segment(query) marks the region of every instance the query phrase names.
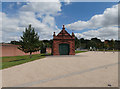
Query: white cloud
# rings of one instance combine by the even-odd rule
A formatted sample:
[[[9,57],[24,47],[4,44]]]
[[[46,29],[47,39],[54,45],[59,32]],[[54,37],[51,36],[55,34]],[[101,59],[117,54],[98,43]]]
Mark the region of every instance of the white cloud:
[[[15,3],[18,5],[19,5],[23,4],[20,2]]]
[[[27,3],[27,5],[22,6],[19,12],[18,13],[17,17],[9,17],[7,13],[0,12],[0,15],[2,15],[2,18],[0,18],[0,24],[2,24],[2,32],[0,32],[3,36],[2,36],[3,41],[6,42],[13,40],[19,40],[20,35],[22,35],[22,33],[25,29],[26,26],[27,28],[29,24],[33,24],[32,25],[38,33],[40,37],[40,39],[51,39],[54,31],[56,32],[56,34],[60,31],[56,25],[54,16],[59,15],[61,10],[61,4],[58,0],[57,2],[31,2]],[[96,30],[87,31],[80,34],[81,33],[76,33],[74,34],[80,37],[80,36],[86,38],[99,37],[102,39],[104,38],[109,39],[113,39],[111,38],[117,39],[117,33],[118,31],[116,27],[112,27],[112,26],[116,26],[118,22],[117,19],[118,19],[117,15],[118,11],[118,6],[116,5],[111,8],[107,8],[104,12],[104,13],[100,15],[96,15],[92,17],[89,21],[78,21],[67,25],[66,27],[69,29],[76,30],[91,29],[95,29],[99,27],[101,27],[100,29]],[[69,4],[70,0],[67,0],[68,4]]]
[[[55,21],[54,17],[53,17],[49,15],[48,15],[44,17],[42,21],[43,23],[49,25],[47,26],[54,27],[55,25]]]
[[[92,38],[97,37],[102,40],[107,39],[116,39],[114,40],[118,39],[118,27],[105,27],[101,28],[97,30],[91,30],[81,33],[75,33],[75,37],[76,36],[79,38],[91,39]]]
[[[74,33],[76,37],[80,39],[81,38],[83,38],[83,34],[79,33]]]
[[[56,15],[60,10],[61,12],[61,3],[59,2],[38,2],[40,3],[36,2],[32,2],[31,4],[31,2],[26,5],[25,5],[20,9],[23,11],[25,11],[29,12],[27,11],[33,12],[37,12],[37,14],[42,15],[48,14],[48,15],[52,14],[50,15]]]
[[[69,5],[71,2],[71,0],[64,0],[65,4],[65,5]]]
[[[0,12],[1,15],[2,13],[2,24],[3,28],[2,29],[3,34],[2,38],[3,36],[3,41],[6,42],[13,40],[18,40],[21,38],[18,36],[22,35],[22,33],[29,24],[33,24],[32,25],[38,33],[40,37],[40,39],[51,39],[52,37],[53,32],[57,32],[59,31],[55,23],[55,21],[54,16],[58,14],[61,10],[61,3],[59,2],[32,2],[30,3],[31,2],[27,3],[28,4],[21,7],[19,12],[18,13],[17,17],[9,17],[6,13]]]
[[[118,26],[117,28],[118,24],[118,5],[114,5],[114,6],[111,7],[113,8],[107,8],[104,12],[103,14],[95,15],[93,17],[92,16],[90,20],[86,21],[82,21],[80,20],[76,22],[69,24],[68,24],[65,26],[69,29],[78,31],[87,29],[91,29],[91,30],[83,32],[84,33],[78,34],[80,33],[76,34],[76,36],[81,35],[81,37],[88,39],[90,39],[94,37],[97,37],[103,40],[106,39],[118,39]],[[98,30],[93,30],[93,29],[97,29]]]
[[[111,8],[107,8],[104,12],[103,14],[95,15],[93,17],[92,16],[90,20],[86,21],[82,21],[80,20],[76,22],[69,24],[66,25],[67,28],[73,30],[77,30],[92,29],[96,29],[100,27],[116,26],[118,25],[118,5],[115,5]]]

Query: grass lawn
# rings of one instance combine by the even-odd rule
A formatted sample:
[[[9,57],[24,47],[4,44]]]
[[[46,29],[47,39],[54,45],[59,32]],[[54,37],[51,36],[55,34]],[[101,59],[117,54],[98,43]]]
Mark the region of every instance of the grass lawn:
[[[0,58],[1,61],[2,59],[2,69],[11,67],[17,65],[21,64],[32,61],[43,58],[47,55],[44,54],[36,54],[32,55],[32,57],[30,60],[29,55],[21,56],[14,56],[4,57]],[[49,53],[48,55],[50,55]],[[1,68],[0,67],[0,69],[1,69]]]
[[[76,50],[75,53],[79,53],[86,52],[88,51],[82,51]]]
[[[32,55],[32,58],[29,57],[29,55],[21,56],[12,56],[4,57],[0,57],[0,60],[2,60],[2,68],[0,66],[0,69],[9,68],[10,67],[21,64],[32,61],[43,58],[45,58],[46,55],[44,54],[36,54]],[[75,53],[79,53],[86,52],[88,51],[75,51]],[[50,55],[52,54],[47,54]]]

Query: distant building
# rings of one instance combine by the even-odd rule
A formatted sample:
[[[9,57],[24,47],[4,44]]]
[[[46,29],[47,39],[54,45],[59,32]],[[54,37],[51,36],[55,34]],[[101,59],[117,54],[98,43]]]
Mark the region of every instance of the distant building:
[[[46,53],[50,53],[51,54],[52,53],[52,49],[50,48],[46,48]]]
[[[4,57],[5,56],[16,56],[29,55],[29,53],[25,53],[22,51],[18,49],[18,46],[20,45],[7,44],[3,43],[5,44],[0,44],[0,49],[2,53],[2,55],[0,55],[0,56]],[[40,54],[40,51],[36,51],[38,52],[34,52],[31,54]]]
[[[56,37],[55,33],[54,31],[53,38],[53,47],[52,52],[53,50],[53,55],[75,55],[75,37],[73,31],[71,36],[65,29],[64,24],[62,30]]]

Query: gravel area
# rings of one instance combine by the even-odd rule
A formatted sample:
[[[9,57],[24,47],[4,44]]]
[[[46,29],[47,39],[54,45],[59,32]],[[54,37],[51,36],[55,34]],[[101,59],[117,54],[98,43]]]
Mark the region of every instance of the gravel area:
[[[83,53],[79,53],[74,56],[48,56],[45,58],[38,60],[37,60],[23,64],[2,70],[2,79],[3,77],[2,86],[5,87],[117,87],[118,85],[118,52],[112,53],[114,52],[105,52],[107,53],[101,52],[85,52]]]

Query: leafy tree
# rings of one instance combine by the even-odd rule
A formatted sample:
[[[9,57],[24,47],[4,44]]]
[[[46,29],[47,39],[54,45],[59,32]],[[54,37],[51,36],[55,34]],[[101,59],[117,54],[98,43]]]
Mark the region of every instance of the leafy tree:
[[[15,45],[19,45],[20,44],[19,41],[14,41],[16,40],[10,42],[10,43]]]
[[[105,40],[104,43],[104,49],[109,49],[110,48],[108,43],[109,41],[110,40]]]
[[[23,36],[21,36],[21,40],[18,42],[20,42],[20,46],[18,48],[24,52],[26,53],[30,53],[30,59],[32,56],[32,52],[35,52],[40,50],[40,46],[39,37],[37,33],[35,32],[34,28],[30,27],[32,26],[30,24],[29,27],[24,30],[26,31],[23,31]]]
[[[75,39],[75,49],[79,48],[80,46],[80,42],[78,38],[76,36]]]
[[[40,42],[41,46],[40,50],[41,48],[41,53],[46,53],[46,48],[52,48],[52,46],[53,40],[41,40]]]
[[[115,41],[112,39],[109,43],[110,48],[114,50],[115,48]]]
[[[120,50],[120,40],[115,40],[115,48],[116,50]]]

